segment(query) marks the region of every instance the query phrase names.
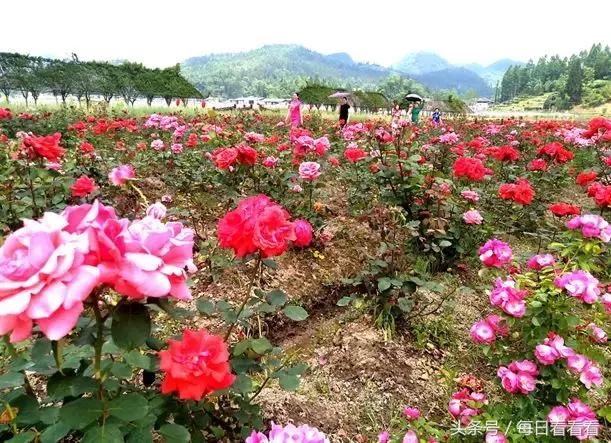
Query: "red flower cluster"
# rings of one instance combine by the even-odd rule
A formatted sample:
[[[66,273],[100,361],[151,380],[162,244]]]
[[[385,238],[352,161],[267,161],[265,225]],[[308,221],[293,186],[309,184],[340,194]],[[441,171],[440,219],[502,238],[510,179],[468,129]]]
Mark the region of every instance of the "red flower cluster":
[[[44,136],[27,135],[22,142],[23,147],[26,151],[30,159],[44,158],[52,162],[58,161],[65,153],[64,149],[59,145],[61,138],[61,133],[55,133],[55,134]]]
[[[453,163],[453,173],[455,177],[465,177],[472,181],[482,181],[486,175],[491,175],[491,170],[485,167],[482,161],[476,158],[464,157],[460,157]]]
[[[535,195],[535,192],[528,181],[525,179],[520,179],[515,183],[508,183],[502,184],[499,188],[499,197],[505,200],[511,200],[522,205],[527,205],[531,203]]]
[[[579,215],[581,212],[580,208],[577,206],[562,202],[558,202],[549,206],[549,210],[555,215],[559,217],[567,216],[572,215]]]
[[[538,159],[534,159],[529,163],[528,168],[528,170],[533,171],[546,171],[548,166],[545,160],[544,159],[536,158]]]
[[[159,352],[160,362],[160,370],[165,373],[161,388],[162,393],[167,394],[177,391],[181,400],[194,400],[198,401],[212,392],[228,388],[233,384],[235,377],[232,373],[228,362],[229,354],[226,345],[221,337],[208,334],[205,330],[194,331],[190,330],[185,330],[181,341],[169,340],[169,349]]]
[[[597,206],[602,208],[611,206],[611,185],[604,185],[599,182],[594,182],[588,189],[588,196],[593,197]]]
[[[520,152],[512,146],[508,145],[497,147],[491,147],[490,150],[492,156],[499,161],[504,161],[509,162],[518,160],[520,156]]]
[[[596,171],[584,171],[579,174],[576,178],[576,182],[578,185],[583,187],[596,180],[598,175]]]
[[[279,256],[287,250],[290,241],[296,241],[301,246],[305,246],[304,241],[297,236],[294,223],[289,220],[289,212],[263,194],[244,199],[239,203],[237,208],[229,212],[219,221],[217,233],[221,247],[233,249],[237,257],[242,257],[259,251],[263,257]],[[299,231],[304,232],[303,226],[299,225]]]
[[[587,138],[591,138],[600,134],[603,141],[611,141],[611,119],[607,119],[603,117],[596,117],[590,121],[588,126],[588,130],[583,133],[583,137]]]
[[[556,161],[559,163],[565,163],[573,159],[574,155],[572,152],[564,148],[563,145],[557,142],[553,142],[543,146],[538,150],[537,154],[541,156],[545,155],[551,159]]]
[[[240,145],[236,147],[226,148],[219,148],[212,153],[212,160],[218,168],[224,170],[228,169],[237,163],[248,165],[253,165],[256,163],[257,151],[251,147],[246,145]]]
[[[349,161],[353,163],[357,162],[365,158],[367,155],[365,151],[359,147],[353,146],[355,147],[349,147],[345,149],[344,153],[344,157]]]
[[[12,118],[12,112],[7,108],[0,108],[0,120],[7,119],[7,120]]]

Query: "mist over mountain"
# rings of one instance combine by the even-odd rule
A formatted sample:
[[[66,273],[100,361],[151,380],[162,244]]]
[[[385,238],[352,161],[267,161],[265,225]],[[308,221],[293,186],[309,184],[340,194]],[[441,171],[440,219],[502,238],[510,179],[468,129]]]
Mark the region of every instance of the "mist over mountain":
[[[486,66],[476,63],[463,66],[453,65],[437,54],[430,52],[418,52],[407,54],[396,63],[389,67],[373,64],[356,62],[348,53],[342,52],[325,55],[298,45],[267,45],[254,50],[234,53],[213,54],[189,58],[181,64],[181,73],[201,90],[214,95],[232,97],[253,95],[260,96],[284,96],[312,81],[340,87],[377,90],[382,82],[394,75],[412,79],[433,90],[453,91],[463,94],[468,92],[491,97],[494,83],[501,78],[508,66],[519,63],[508,59],[503,59]]]

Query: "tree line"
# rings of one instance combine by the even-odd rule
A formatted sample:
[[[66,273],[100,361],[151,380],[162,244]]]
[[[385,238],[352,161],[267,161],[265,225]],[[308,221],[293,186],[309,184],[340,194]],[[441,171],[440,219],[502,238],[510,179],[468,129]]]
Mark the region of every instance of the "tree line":
[[[8,102],[11,93],[20,93],[28,104],[31,99],[36,104],[41,93],[50,93],[64,104],[69,96],[74,96],[80,104],[84,100],[87,107],[89,107],[93,96],[100,96],[108,103],[114,98],[121,98],[132,107],[137,98],[145,98],[149,106],[155,98],[163,98],[169,106],[173,100],[180,99],[186,104],[189,98],[202,98],[202,94],[180,74],[180,66],[163,69],[150,69],[138,63],[127,62],[119,64],[93,61],[81,62],[74,53],[71,60],[62,60],[11,53],[0,52],[0,91]]]
[[[570,57],[550,56],[545,56],[539,59],[536,63],[531,60],[526,64],[521,66],[514,65],[509,67],[497,88],[495,100],[502,102],[506,102],[520,96],[549,94],[544,107],[548,108],[565,109],[583,103],[589,106],[597,106],[611,99],[611,84],[606,80],[611,80],[611,51],[609,47],[601,44],[594,44],[589,51],[583,51]]]

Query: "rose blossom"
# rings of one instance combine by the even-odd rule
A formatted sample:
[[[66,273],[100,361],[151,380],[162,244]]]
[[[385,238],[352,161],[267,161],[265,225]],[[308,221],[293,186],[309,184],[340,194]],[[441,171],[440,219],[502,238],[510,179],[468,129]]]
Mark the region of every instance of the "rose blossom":
[[[472,202],[477,202],[479,199],[479,195],[477,192],[470,190],[465,190],[461,192],[461,196],[465,199]]]
[[[161,393],[167,394],[177,391],[181,400],[194,400],[198,401],[212,392],[228,388],[233,384],[235,377],[231,372],[229,361],[229,353],[226,345],[221,337],[208,334],[206,330],[185,330],[181,340],[170,340],[168,349],[159,352],[160,362],[160,370],[165,374],[161,387]]]
[[[527,265],[530,269],[536,270],[540,270],[546,267],[553,266],[555,262],[554,257],[550,254],[542,254],[540,255],[536,255],[532,257],[528,260]]]
[[[302,219],[298,219],[293,222],[295,233],[296,238],[294,241],[294,245],[300,247],[306,247],[311,243],[313,235],[312,228],[311,224],[306,220]]]
[[[0,335],[11,333],[10,338],[11,342],[19,342],[30,337],[33,324],[37,324],[44,334],[51,340],[58,340],[66,335],[74,328],[83,309],[83,302],[99,283],[100,273],[96,267],[85,264],[84,258],[89,250],[89,240],[87,236],[70,234],[64,230],[68,223],[65,218],[58,214],[47,212],[39,221],[25,220],[23,227],[11,234],[0,248]]]
[[[166,215],[167,209],[162,203],[158,202],[156,202],[148,207],[146,211],[146,215],[159,220],[163,219]]]
[[[559,288],[564,289],[568,292],[570,296],[577,298],[587,304],[592,304],[597,301],[601,292],[599,285],[599,281],[588,272],[582,270],[578,270],[558,276],[554,281],[554,285]]]
[[[126,164],[128,165],[123,165],[113,168],[108,177],[111,183],[116,186],[120,186],[124,185],[127,181],[135,178],[135,172],[133,166]]]
[[[82,175],[74,182],[71,188],[73,198],[74,197],[84,197],[98,189],[94,180],[85,175]]]
[[[478,225],[482,223],[483,219],[481,215],[478,210],[473,209],[469,209],[471,210],[465,212],[462,217],[466,224],[476,224]]]
[[[299,167],[299,176],[304,180],[309,181],[313,181],[318,178],[321,174],[320,170],[321,168],[320,164],[316,162],[302,162]]]
[[[511,247],[506,243],[497,239],[490,239],[479,249],[480,259],[484,265],[490,267],[495,267],[499,268],[507,264],[512,260],[513,256]]]

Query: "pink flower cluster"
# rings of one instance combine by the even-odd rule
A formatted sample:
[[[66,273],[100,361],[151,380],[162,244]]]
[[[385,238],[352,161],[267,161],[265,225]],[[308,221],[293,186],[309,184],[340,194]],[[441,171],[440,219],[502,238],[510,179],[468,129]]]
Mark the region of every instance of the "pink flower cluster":
[[[461,192],[461,196],[466,200],[473,202],[477,202],[480,198],[478,193],[475,191],[469,190],[465,190]]]
[[[554,280],[554,285],[559,288],[566,290],[570,296],[577,298],[587,304],[592,304],[598,301],[601,291],[599,287],[599,281],[588,272],[581,270],[577,270],[558,277]]]
[[[570,372],[580,376],[580,381],[589,389],[593,385],[601,385],[603,380],[600,368],[586,357],[580,354],[576,354],[574,350],[564,345],[564,339],[552,332],[549,337],[545,339],[543,344],[537,345],[534,352],[535,356],[540,363],[544,365],[551,365],[562,359],[566,359],[567,366]]]
[[[253,431],[250,436],[246,438],[245,443],[329,443],[329,439],[320,431],[316,428],[305,424],[298,426],[290,424],[283,426],[272,423],[272,428],[268,436],[259,432]]]
[[[507,264],[512,260],[513,256],[512,250],[509,244],[497,239],[490,239],[479,249],[479,257],[483,264],[488,267],[495,267],[500,268]]]
[[[566,406],[559,405],[552,408],[548,414],[547,419],[552,426],[552,432],[556,435],[564,435],[568,427],[574,424],[581,424],[584,426],[573,426],[571,430],[571,435],[575,434],[575,429],[580,432],[575,436],[579,441],[587,440],[591,437],[593,433],[596,434],[600,425],[597,419],[596,414],[589,406],[577,398],[572,398]]]
[[[181,299],[191,299],[186,282],[185,266],[195,270],[192,262],[193,232],[178,223],[164,223],[150,215],[131,223],[126,219],[118,219],[113,208],[96,203],[69,207],[61,214],[47,213],[38,221],[24,220],[24,227],[11,234],[0,249],[0,334],[11,333],[11,342],[18,342],[30,337],[35,323],[50,340],[57,340],[65,336],[74,328],[83,309],[85,301],[96,287],[105,284],[112,287],[120,294],[131,298],[162,297],[169,295]],[[152,211],[160,215],[160,207]]]
[[[439,136],[439,142],[441,143],[448,144],[452,145],[459,141],[459,136],[454,132],[448,132]]]
[[[597,326],[593,323],[589,323],[587,326],[591,333],[591,338],[594,343],[602,344],[607,343],[608,339],[606,332],[602,329]]]
[[[248,143],[259,143],[264,141],[266,137],[262,134],[257,133],[253,132],[248,132],[244,134],[244,140]]]
[[[461,423],[466,426],[471,422],[472,417],[480,414],[480,407],[488,403],[485,394],[478,392],[473,392],[466,388],[461,390],[453,393],[448,405],[448,409],[451,415],[456,419],[460,419]]]
[[[503,280],[501,278],[497,278],[493,289],[490,294],[490,301],[493,306],[499,307],[507,314],[517,318],[523,317],[526,310],[525,298],[528,292],[524,290],[520,290],[516,288],[516,282],[510,278]]]
[[[496,341],[497,336],[505,337],[508,333],[508,327],[506,321],[501,317],[497,315],[489,315],[489,316],[474,323],[470,330],[471,339],[477,344],[490,344]]]
[[[166,130],[175,129],[179,126],[178,118],[174,116],[161,115],[155,114],[151,114],[148,118],[144,124],[144,128],[157,128]]]
[[[601,216],[593,214],[584,214],[586,215],[577,216],[568,221],[566,224],[569,229],[574,230],[580,229],[584,238],[597,238],[606,243],[611,242],[611,225]]]
[[[508,367],[502,366],[498,369],[497,374],[501,381],[503,388],[510,393],[521,393],[527,395],[536,389],[536,378],[539,373],[537,366],[535,363],[529,360],[524,360],[522,361],[513,361]]]
[[[554,257],[550,254],[539,254],[541,255],[536,255],[530,258],[527,263],[528,268],[539,271],[547,267],[553,266],[555,263]]]

